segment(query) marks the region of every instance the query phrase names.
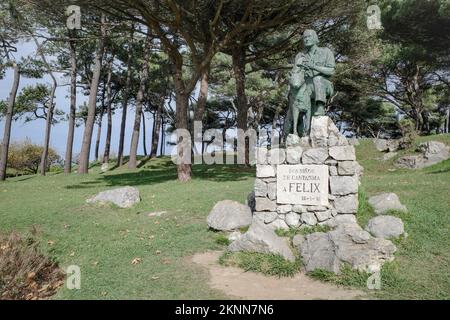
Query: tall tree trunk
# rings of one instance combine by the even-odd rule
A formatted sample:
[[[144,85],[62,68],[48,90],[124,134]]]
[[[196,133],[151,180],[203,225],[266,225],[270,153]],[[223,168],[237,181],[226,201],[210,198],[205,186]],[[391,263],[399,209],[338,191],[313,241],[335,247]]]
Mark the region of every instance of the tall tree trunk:
[[[99,151],[101,138],[102,126],[103,119],[104,113],[104,103],[102,103],[102,107],[100,113],[98,122],[98,126],[96,142],[95,151],[95,158],[97,162],[100,162]]]
[[[143,104],[146,86],[149,76],[149,71],[151,38],[149,33],[147,36],[147,41],[144,55],[145,59],[144,68],[142,72],[139,91],[137,95],[135,120],[131,143],[130,152],[130,159],[128,165],[129,169],[137,169],[137,153],[139,141],[141,122]]]
[[[245,90],[246,84],[246,76],[245,69],[246,63],[245,58],[245,49],[242,47],[235,47],[232,52],[232,56],[233,70],[236,83],[236,90],[237,122],[237,128],[243,130],[243,132],[246,132],[248,128],[248,111],[249,109],[248,102]],[[241,132],[238,136],[238,141],[245,141],[245,164],[249,166],[249,144],[246,138],[241,136]]]
[[[446,116],[446,122],[445,133],[450,133],[450,106],[447,107]]]
[[[54,99],[56,91],[57,85],[57,81],[54,75],[50,72],[51,77],[53,82],[51,90],[50,100],[47,112],[46,125],[45,137],[44,144],[44,149],[41,158],[40,167],[40,171],[41,175],[45,176],[47,168],[48,157],[50,140],[52,124],[53,120],[54,108],[55,108],[54,103]]]
[[[188,125],[188,118],[189,96],[190,93],[186,92],[186,88],[182,76],[182,61],[176,61],[174,68],[174,79],[176,98],[176,130],[189,130]],[[192,176],[192,161],[186,161],[185,159],[192,156],[190,148],[188,151],[180,131],[178,131],[177,142],[177,150],[179,162],[177,166],[178,178],[179,182],[187,182],[191,180]]]
[[[71,40],[69,43],[70,49],[71,76],[71,86],[70,90],[71,94],[70,102],[69,123],[68,135],[67,139],[64,169],[65,174],[70,174],[72,170],[72,164],[73,146],[75,126],[76,109],[77,89],[76,87],[77,83],[77,71],[76,54],[76,50],[75,41]],[[69,37],[73,36],[69,32]]]
[[[161,139],[160,152],[160,156],[164,156],[165,152],[165,126],[164,117],[165,116],[161,115]]]
[[[131,66],[132,56],[133,38],[134,32],[134,26],[131,32],[128,51],[127,69],[127,73],[126,82],[123,100],[122,109],[122,113],[121,128],[119,142],[118,159],[117,164],[119,167],[123,166],[124,158],[124,144],[125,138],[126,124],[128,104],[130,93],[132,77],[132,68]]]
[[[114,57],[114,55],[112,55],[109,60],[108,63],[108,72],[106,88],[107,88],[107,107],[106,105],[107,111],[107,133],[106,137],[104,154],[103,159],[103,163],[108,163],[109,161],[111,145],[112,127],[112,90],[111,86],[112,72],[112,68]]]
[[[158,104],[158,108],[155,114],[154,123],[154,128],[152,136],[152,146],[150,158],[156,158],[157,156],[158,148],[160,137],[161,126],[162,118],[162,111],[164,104],[164,100],[163,100]]]
[[[145,113],[143,110],[142,114],[142,118],[143,136],[143,144],[144,156],[147,157],[148,155],[147,149],[146,134],[147,136],[146,127],[146,122]]]
[[[204,117],[207,102],[209,86],[209,82],[210,66],[208,66],[204,71],[201,77],[200,84],[200,91],[196,109],[194,113],[194,118],[191,124],[191,128],[192,144],[194,150],[195,148],[195,141],[202,141],[202,136],[195,136],[195,132],[194,128],[195,122],[202,122]],[[200,131],[199,135],[203,134]]]
[[[93,130],[95,119],[97,97],[100,78],[101,73],[102,61],[104,50],[104,44],[106,32],[105,27],[106,18],[104,14],[102,14],[102,25],[101,29],[102,35],[98,41],[97,47],[97,51],[94,59],[95,63],[91,84],[88,108],[88,115],[84,132],[82,147],[80,155],[80,159],[78,173],[81,174],[87,174],[89,169],[89,161]]]
[[[6,173],[8,156],[10,140],[11,130],[12,121],[15,103],[16,98],[20,80],[20,70],[18,65],[15,63],[13,64],[14,74],[13,85],[9,97],[7,109],[5,117],[5,124],[4,131],[3,140],[1,148],[0,165],[0,180],[3,181],[6,179]]]

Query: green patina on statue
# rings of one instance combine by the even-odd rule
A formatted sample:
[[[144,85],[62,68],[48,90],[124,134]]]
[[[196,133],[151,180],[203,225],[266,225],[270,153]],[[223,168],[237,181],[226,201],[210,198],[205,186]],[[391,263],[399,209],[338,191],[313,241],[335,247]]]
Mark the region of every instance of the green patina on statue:
[[[326,103],[329,98],[333,95],[334,91],[333,84],[329,79],[335,72],[335,60],[334,55],[330,49],[323,47],[318,47],[319,41],[317,34],[314,30],[306,30],[303,35],[304,44],[306,51],[298,54],[295,59],[294,66],[291,72],[290,80],[289,109],[285,125],[285,135],[294,134],[302,137],[308,135],[310,131],[311,121],[312,116],[324,116]]]

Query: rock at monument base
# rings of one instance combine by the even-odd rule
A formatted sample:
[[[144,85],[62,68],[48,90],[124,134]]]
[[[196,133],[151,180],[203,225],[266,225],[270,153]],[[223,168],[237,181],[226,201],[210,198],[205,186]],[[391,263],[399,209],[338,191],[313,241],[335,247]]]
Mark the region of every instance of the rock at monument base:
[[[353,214],[357,213],[359,206],[359,204],[358,195],[354,194],[350,195],[341,197],[336,197],[334,201],[334,205],[337,212],[337,213],[342,214]]]
[[[379,216],[370,220],[367,225],[366,230],[376,237],[381,238],[388,239],[393,238],[397,238],[403,234],[404,234],[404,226],[403,221],[399,218],[391,216]]]
[[[109,163],[103,163],[101,167],[101,171],[104,173],[108,171],[109,169]]]
[[[255,196],[258,197],[266,197],[268,192],[268,187],[266,182],[261,179],[256,179],[255,181],[254,188]]]
[[[303,149],[301,147],[297,146],[298,147],[291,147],[287,149],[286,156],[287,163],[292,164],[300,164],[301,162],[301,158],[303,153]]]
[[[395,193],[385,193],[374,196],[370,197],[368,201],[370,205],[374,208],[376,214],[380,215],[385,214],[390,211],[393,210],[397,211],[406,212],[407,208],[403,205],[401,203],[398,197]]]
[[[287,214],[286,215],[285,221],[288,226],[294,228],[298,227],[301,223],[301,219],[300,215],[294,212],[291,212]]]
[[[134,187],[125,187],[116,189],[102,192],[97,195],[87,200],[87,203],[99,203],[101,204],[112,203],[116,205],[121,208],[129,208],[136,204],[140,202],[140,194],[138,189]]]
[[[306,236],[305,239],[300,246],[300,250],[303,261],[305,265],[306,272],[311,272],[317,269],[330,271],[339,274],[340,272],[340,263],[336,256],[333,244],[330,240],[328,233],[317,232]]]
[[[331,194],[334,195],[338,195],[343,196],[351,194],[356,194],[358,193],[359,181],[357,177],[353,176],[331,176],[330,179],[330,184]]]
[[[329,149],[329,153],[331,157],[335,160],[340,161],[355,161],[356,159],[356,154],[354,146],[336,146],[334,147],[330,147]]]
[[[263,198],[257,197],[256,199],[256,203],[255,210],[259,212],[262,211],[273,211],[271,212],[277,211],[277,207],[276,203],[267,198]]]
[[[357,222],[356,216],[352,214],[340,214],[338,215],[323,223],[323,224],[332,228],[335,228],[341,225],[348,224],[356,224]]]
[[[224,200],[217,203],[213,208],[207,219],[208,226],[214,230],[225,231],[232,231],[249,226],[252,222],[252,214],[251,210],[248,206],[235,201],[228,200]]]
[[[289,147],[299,146],[300,144],[301,138],[298,136],[293,134],[289,134],[286,140],[286,146]]]
[[[285,240],[285,239],[278,237],[273,230],[257,219],[255,219],[251,225],[248,231],[235,241],[227,249],[232,252],[255,252],[269,254],[278,254],[282,256],[287,260],[293,262],[295,261],[295,256]]]
[[[340,224],[336,229],[327,233],[318,232],[306,236],[304,241],[300,244],[300,252],[305,265],[306,272],[310,272],[319,269],[326,270],[334,273],[339,274],[344,263],[350,264],[353,269],[372,273],[380,270],[382,265],[387,261],[393,261],[396,248],[391,241],[383,239],[371,237],[369,233],[361,229],[356,223]]]
[[[274,167],[270,165],[258,165],[257,168],[257,177],[260,178],[266,178],[275,177],[276,173]]]
[[[240,239],[242,237],[242,233],[241,233],[238,231],[233,231],[235,232],[231,232],[228,236],[228,240],[231,242],[233,242]]]
[[[256,212],[254,216],[254,219],[259,219],[265,223],[265,224],[269,224],[275,221],[278,217],[278,213],[276,212]]]
[[[286,154],[285,149],[276,148],[269,150],[269,158],[268,160],[271,165],[276,165],[284,163],[286,159]]]
[[[328,157],[328,152],[326,148],[313,148],[315,149],[310,149],[306,151],[303,153],[302,162],[304,164],[323,164]]]

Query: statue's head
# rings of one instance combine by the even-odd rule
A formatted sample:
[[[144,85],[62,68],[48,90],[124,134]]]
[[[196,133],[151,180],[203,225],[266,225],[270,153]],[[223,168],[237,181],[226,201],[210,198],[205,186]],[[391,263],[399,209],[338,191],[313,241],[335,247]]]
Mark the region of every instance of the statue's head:
[[[319,39],[317,33],[313,30],[309,29],[304,31],[303,36],[304,45],[308,48],[313,46],[319,44]]]

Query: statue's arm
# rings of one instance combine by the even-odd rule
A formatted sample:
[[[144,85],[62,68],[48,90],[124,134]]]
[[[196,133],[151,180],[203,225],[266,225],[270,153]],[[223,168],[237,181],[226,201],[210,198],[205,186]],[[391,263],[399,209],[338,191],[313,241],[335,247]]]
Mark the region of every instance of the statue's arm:
[[[311,66],[312,69],[318,72],[327,76],[331,76],[334,75],[336,69],[335,64],[335,59],[333,53],[328,48],[326,51],[326,61],[325,66],[316,66],[318,65]]]

